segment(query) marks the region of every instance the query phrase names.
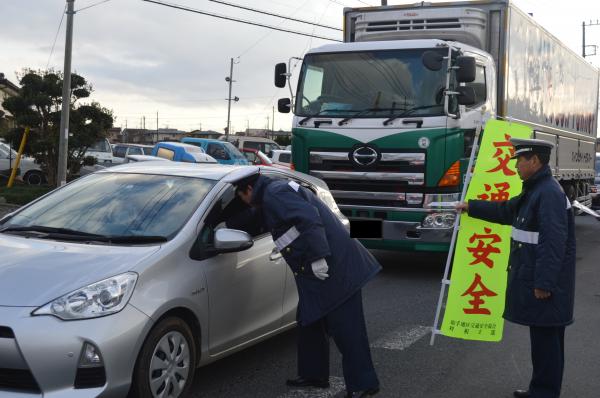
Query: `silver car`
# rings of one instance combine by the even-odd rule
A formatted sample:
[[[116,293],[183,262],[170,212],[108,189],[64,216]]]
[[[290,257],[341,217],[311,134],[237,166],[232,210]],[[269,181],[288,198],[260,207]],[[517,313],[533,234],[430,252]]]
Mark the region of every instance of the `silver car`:
[[[245,166],[202,165],[170,162],[140,162],[106,169],[79,179],[0,220],[0,396],[4,398],[45,397],[125,397],[130,390],[137,397],[183,397],[191,386],[196,367],[207,364],[284,331],[295,324],[297,293],[292,273],[276,250],[269,234],[250,235],[225,228],[224,220],[241,209],[232,183],[258,171],[276,178],[291,179],[312,189],[347,223],[322,181],[291,171]]]

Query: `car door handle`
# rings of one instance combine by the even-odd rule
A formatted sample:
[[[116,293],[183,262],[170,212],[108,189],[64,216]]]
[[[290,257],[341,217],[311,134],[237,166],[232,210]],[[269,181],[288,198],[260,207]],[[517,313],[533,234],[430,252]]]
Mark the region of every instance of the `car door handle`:
[[[269,257],[270,261],[276,261],[282,258],[282,254],[279,252],[277,248],[274,248],[271,253]]]

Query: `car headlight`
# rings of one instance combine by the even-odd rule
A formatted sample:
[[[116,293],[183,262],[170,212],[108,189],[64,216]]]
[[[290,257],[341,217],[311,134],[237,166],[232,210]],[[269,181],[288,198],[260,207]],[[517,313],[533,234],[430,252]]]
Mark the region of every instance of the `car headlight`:
[[[105,316],[119,312],[126,306],[133,292],[138,276],[135,272],[127,272],[92,284],[67,294],[54,300],[32,312],[33,316],[42,315],[50,315],[55,316],[63,320],[70,320],[87,319]]]

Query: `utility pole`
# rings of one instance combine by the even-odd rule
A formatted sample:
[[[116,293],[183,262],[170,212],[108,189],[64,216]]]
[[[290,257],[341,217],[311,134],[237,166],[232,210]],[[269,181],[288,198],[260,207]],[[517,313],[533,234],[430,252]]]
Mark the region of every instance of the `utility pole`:
[[[388,4],[387,5],[387,0],[382,0],[381,3],[382,6],[387,6]]]
[[[159,139],[159,135],[158,130],[159,132],[159,115],[157,110],[156,115],[156,143],[158,143]]]
[[[274,107],[273,105],[272,110],[272,118],[271,135],[271,139],[273,139],[274,135],[274,123],[275,119],[274,114],[275,116]]]
[[[230,61],[230,72],[229,77],[225,79],[227,81],[229,85],[228,106],[227,123],[227,127],[225,133],[226,134],[225,139],[227,141],[229,133],[230,127],[230,122],[231,100],[232,88],[233,78],[232,80],[233,74],[233,58],[231,58]]]
[[[230,123],[231,107],[231,103],[232,99],[235,102],[239,101],[239,98],[236,96],[232,98],[232,85],[234,81],[233,78],[233,70],[234,60],[232,57],[230,60],[230,72],[229,76],[225,78],[225,81],[228,82],[229,88],[229,94],[227,99],[228,103],[227,124],[225,134],[225,139],[227,140],[230,133],[230,129],[231,127]]]
[[[597,20],[595,23],[591,21],[590,22],[586,24],[586,21],[582,22],[582,57],[597,55],[596,54],[597,45],[586,45],[586,26],[599,26],[600,24],[600,20]],[[589,46],[594,48],[594,53],[592,54],[586,54],[586,50]]]
[[[66,184],[67,168],[68,137],[69,133],[70,100],[71,98],[71,70],[72,48],[74,9],[74,0],[66,0],[67,4],[67,12],[66,39],[64,60],[63,77],[62,103],[60,127],[59,150],[57,178],[57,183],[59,187]]]

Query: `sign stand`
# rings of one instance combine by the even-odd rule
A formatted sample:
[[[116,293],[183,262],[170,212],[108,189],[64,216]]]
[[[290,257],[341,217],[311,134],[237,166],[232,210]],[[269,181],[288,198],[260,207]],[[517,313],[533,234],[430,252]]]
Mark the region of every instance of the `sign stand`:
[[[449,271],[453,256],[458,233],[460,226],[461,212],[459,212],[456,218],[447,259],[443,278],[441,282],[441,287],[431,336],[430,345],[433,346],[435,341],[435,336],[442,333],[438,327],[440,315],[447,286],[449,286],[451,282],[449,278]],[[464,202],[469,184],[471,180],[475,157],[479,149],[479,139],[482,127],[481,121],[477,126],[475,134],[464,183],[460,198],[460,203]]]

